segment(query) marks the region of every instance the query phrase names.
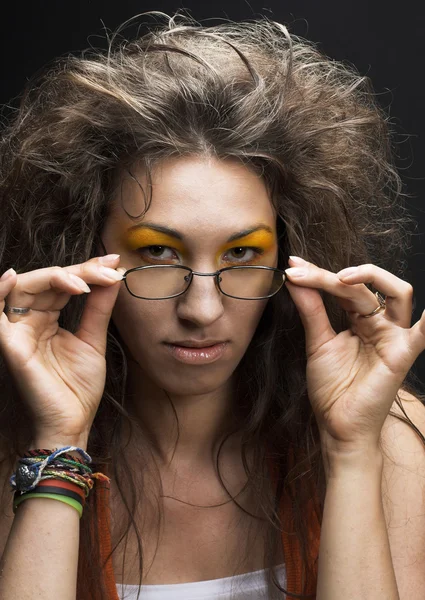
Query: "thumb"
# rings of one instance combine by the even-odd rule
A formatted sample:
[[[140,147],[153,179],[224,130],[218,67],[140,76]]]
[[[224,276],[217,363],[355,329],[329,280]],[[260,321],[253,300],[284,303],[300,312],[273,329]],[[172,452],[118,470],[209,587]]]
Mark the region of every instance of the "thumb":
[[[304,288],[288,282],[284,282],[295,304],[301,319],[305,333],[307,359],[316,352],[321,346],[335,337],[336,333],[329,320],[324,303],[319,291],[313,288]]]
[[[93,347],[99,354],[104,355],[106,351],[107,331],[113,308],[121,286],[121,280],[107,287],[94,286],[90,294],[88,294],[82,317],[80,321],[78,329],[74,336]],[[120,268],[116,271],[123,274],[126,269]]]

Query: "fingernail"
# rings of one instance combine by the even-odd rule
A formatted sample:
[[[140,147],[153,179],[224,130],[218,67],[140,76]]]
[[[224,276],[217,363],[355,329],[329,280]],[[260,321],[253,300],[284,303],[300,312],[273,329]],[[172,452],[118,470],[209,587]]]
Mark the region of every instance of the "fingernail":
[[[358,269],[357,267],[352,267],[344,269],[337,273],[337,275],[339,278],[343,278],[348,277],[357,273]]]
[[[119,254],[110,254],[100,257],[99,258],[99,262],[103,264],[108,264],[113,262],[117,260],[120,256]]]
[[[109,278],[113,280],[118,281],[122,280],[123,278],[122,274],[117,272],[116,270],[105,267],[100,267],[99,269],[102,274]]]
[[[306,275],[307,271],[304,269],[300,268],[296,268],[292,267],[285,270],[285,273],[292,277],[301,277]]]
[[[303,265],[307,263],[305,262],[308,262],[301,258],[296,256],[291,256],[290,254],[289,258],[296,264]]]
[[[15,270],[12,268],[11,268],[8,270],[1,276],[0,281],[4,281],[13,275],[16,274]]]

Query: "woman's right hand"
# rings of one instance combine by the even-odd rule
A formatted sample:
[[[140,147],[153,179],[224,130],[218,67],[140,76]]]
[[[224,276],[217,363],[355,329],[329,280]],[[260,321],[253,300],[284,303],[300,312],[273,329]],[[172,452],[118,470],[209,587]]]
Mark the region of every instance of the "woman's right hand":
[[[87,438],[104,390],[106,375],[105,353],[108,323],[118,294],[124,268],[120,273],[115,270],[119,263],[119,255],[108,255],[113,257],[96,257],[84,263],[63,267],[48,267],[17,275],[13,270],[6,279],[0,278],[0,350],[23,398],[33,415],[36,437],[45,439],[60,440]],[[58,320],[60,313],[72,295],[82,294],[89,291],[78,331],[74,334],[59,327]],[[5,304],[9,306],[32,308],[28,313],[21,315],[3,312]],[[88,283],[95,284],[91,292]]]

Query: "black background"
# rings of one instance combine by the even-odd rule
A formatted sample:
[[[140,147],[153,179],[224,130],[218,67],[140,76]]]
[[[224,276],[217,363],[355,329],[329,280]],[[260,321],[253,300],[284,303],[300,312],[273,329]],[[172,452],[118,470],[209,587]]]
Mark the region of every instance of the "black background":
[[[151,9],[171,14],[178,9],[183,9],[205,25],[218,23],[222,19],[252,19],[263,15],[285,24],[291,33],[307,38],[319,44],[319,48],[332,58],[354,64],[361,73],[370,77],[381,104],[390,116],[397,133],[397,165],[407,192],[413,197],[405,202],[417,221],[418,226],[409,258],[409,271],[406,278],[415,288],[412,324],[419,319],[425,306],[424,262],[424,242],[425,220],[423,199],[425,190],[423,171],[425,148],[425,121],[423,112],[425,104],[423,60],[425,56],[425,10],[422,3],[415,5],[411,0],[401,3],[389,3],[382,0],[354,0],[320,2],[316,0],[205,2],[181,2],[121,0],[112,2],[97,0],[74,0],[70,2],[36,0],[31,2],[4,2],[0,11],[2,72],[0,92],[3,120],[8,116],[8,105],[16,106],[16,98],[26,81],[34,72],[56,56],[77,52],[89,46],[106,48],[105,30],[110,33],[123,22],[137,14]],[[414,371],[425,383],[425,351],[415,362]],[[137,33],[137,25],[132,25],[122,33],[128,38]]]

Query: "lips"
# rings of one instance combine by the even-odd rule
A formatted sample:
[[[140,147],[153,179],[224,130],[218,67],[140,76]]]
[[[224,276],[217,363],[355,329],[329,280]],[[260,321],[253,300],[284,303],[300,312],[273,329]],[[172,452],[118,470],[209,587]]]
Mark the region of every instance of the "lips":
[[[213,340],[197,341],[193,341],[187,340],[189,341],[183,341],[165,342],[172,345],[190,348],[204,348],[212,346],[219,344],[225,343],[225,340]]]
[[[187,364],[198,365],[211,363],[216,361],[223,357],[227,350],[228,342],[220,342],[208,347],[204,345],[200,347],[191,347],[174,344],[165,343],[165,346],[172,356],[179,361]],[[206,341],[201,343],[206,344]]]

